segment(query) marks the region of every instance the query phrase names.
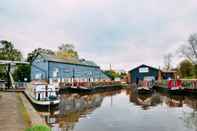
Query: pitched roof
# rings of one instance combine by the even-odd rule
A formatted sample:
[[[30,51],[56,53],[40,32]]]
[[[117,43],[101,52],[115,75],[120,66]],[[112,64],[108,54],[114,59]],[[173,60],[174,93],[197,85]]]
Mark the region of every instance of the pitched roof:
[[[58,58],[58,57],[54,55],[42,54],[44,53],[40,54],[45,60],[54,62],[65,63],[71,64],[82,65],[88,66],[99,67],[99,66],[92,61],[90,61],[83,59],[78,59],[74,58],[64,59]]]
[[[130,72],[136,69],[144,66],[147,67],[151,68],[155,70],[161,70],[154,67],[153,67],[147,65],[143,64],[141,65],[140,65],[136,67],[129,71]]]

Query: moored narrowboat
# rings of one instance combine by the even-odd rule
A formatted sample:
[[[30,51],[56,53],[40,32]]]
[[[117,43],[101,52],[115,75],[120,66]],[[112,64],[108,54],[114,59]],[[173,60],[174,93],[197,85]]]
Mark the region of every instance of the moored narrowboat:
[[[60,100],[58,96],[57,90],[56,89],[54,85],[47,84],[46,82],[32,82],[26,89],[24,92],[25,94],[28,98],[33,104],[42,106],[57,105],[59,104]]]

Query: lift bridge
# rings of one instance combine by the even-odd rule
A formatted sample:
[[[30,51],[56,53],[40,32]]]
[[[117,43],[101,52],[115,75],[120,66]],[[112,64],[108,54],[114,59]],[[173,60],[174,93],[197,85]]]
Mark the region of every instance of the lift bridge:
[[[7,81],[6,79],[7,87],[8,88],[15,88],[14,84],[14,80],[11,73],[11,68],[17,65],[25,64],[29,64],[29,62],[17,61],[2,60],[0,60],[0,65],[5,65],[6,67],[6,73]]]

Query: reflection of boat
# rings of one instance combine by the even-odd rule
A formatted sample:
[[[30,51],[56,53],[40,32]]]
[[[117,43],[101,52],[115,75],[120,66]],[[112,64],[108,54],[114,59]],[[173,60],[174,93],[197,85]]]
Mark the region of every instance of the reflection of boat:
[[[147,110],[149,107],[158,105],[158,104],[162,103],[160,96],[161,95],[156,94],[158,93],[152,94],[141,94],[134,92],[136,91],[130,90],[130,92],[128,93],[130,97],[130,102],[131,102],[142,107],[144,110]]]
[[[142,94],[151,94],[152,92],[152,90],[148,87],[137,87],[136,91],[137,89],[137,93]]]
[[[25,91],[25,94],[33,104],[44,106],[51,105],[55,105],[59,104],[60,100],[59,99],[56,91],[55,86],[51,85],[46,84],[48,83],[42,82],[32,82],[32,84],[27,87]]]
[[[168,93],[176,95],[184,95],[185,94],[185,90],[183,89],[171,88],[173,89],[168,89]]]
[[[68,87],[67,90],[68,92],[75,93],[90,93],[94,90],[86,87],[81,87],[71,86],[73,87]]]
[[[186,95],[187,94],[185,90],[186,89],[178,88],[174,87],[170,89],[164,86],[155,86],[154,89],[159,92],[162,93],[168,93],[172,95]]]

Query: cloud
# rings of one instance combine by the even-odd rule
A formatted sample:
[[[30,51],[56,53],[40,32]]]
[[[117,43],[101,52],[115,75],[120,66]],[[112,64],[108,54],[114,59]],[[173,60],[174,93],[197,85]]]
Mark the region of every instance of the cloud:
[[[175,52],[176,48],[182,43],[186,43],[187,39],[191,33],[196,32],[197,12],[196,7],[197,3],[196,0],[176,0],[172,1],[168,0],[163,1],[161,0],[123,0],[71,0],[47,0],[43,1],[39,0],[1,0],[0,5],[0,39],[7,39],[13,41],[17,47],[25,54],[38,47],[54,49],[62,43],[73,43],[82,57],[93,60],[103,68],[107,69],[110,63],[116,69],[128,69],[143,63],[158,67],[163,65],[163,54],[170,52]]]

